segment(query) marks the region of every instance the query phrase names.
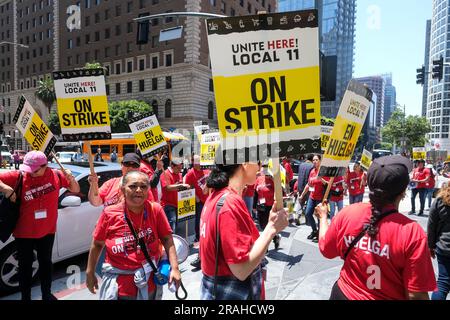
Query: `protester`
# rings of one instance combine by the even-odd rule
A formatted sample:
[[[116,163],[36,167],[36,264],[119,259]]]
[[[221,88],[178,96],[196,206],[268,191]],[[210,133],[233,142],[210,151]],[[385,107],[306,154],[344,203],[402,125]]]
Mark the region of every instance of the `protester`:
[[[83,155],[80,148],[77,148],[77,150],[75,154],[73,155],[72,160],[72,161],[76,162],[80,162],[83,161]]]
[[[286,157],[282,160],[282,164],[286,172],[286,187],[289,188],[289,192],[292,189],[293,185],[292,180],[293,182],[293,172],[292,167],[290,163],[290,159],[287,157]]]
[[[207,198],[208,198],[209,190],[206,185],[206,179],[209,174],[209,170],[202,170],[200,167],[200,156],[194,154],[193,163],[193,168],[190,169],[184,177],[184,183],[189,185],[191,188],[195,188],[195,196],[196,200],[195,209],[195,238],[194,242],[200,242],[200,231],[199,227],[200,223],[200,218],[202,210]],[[200,255],[198,255],[196,259],[190,264],[198,269],[200,266]]]
[[[299,165],[297,183],[298,181],[297,187],[299,191],[300,192],[304,192],[303,191],[305,187],[308,183],[310,173],[313,168],[314,168],[313,161],[314,154],[308,154],[307,153],[305,162],[304,162]],[[304,199],[308,199],[309,195],[307,193]],[[300,204],[303,206],[303,203]],[[302,201],[302,199],[299,200]]]
[[[178,194],[178,191],[189,189],[190,185],[182,183],[182,176],[181,172],[183,165],[182,159],[176,158],[172,158],[170,167],[161,175],[161,183],[162,191],[161,204],[163,208],[173,232],[176,232],[177,220]]]
[[[101,151],[101,148],[99,148],[98,147],[97,152],[94,158],[94,161],[103,162],[104,162]]]
[[[15,170],[19,170],[20,162],[20,156],[18,152],[19,151],[15,151],[13,155],[13,158],[15,166]]]
[[[288,225],[287,215],[284,209],[276,212],[272,211],[266,227],[260,235],[248,211],[242,196],[243,186],[254,184],[259,166],[255,163],[246,163],[237,165],[227,165],[217,164],[217,168],[212,171],[207,180],[207,186],[213,190],[205,204],[201,219],[200,253],[202,258],[201,266],[203,275],[201,286],[201,300],[224,300],[233,299],[237,300],[258,299],[264,298],[263,291],[264,285],[261,265],[268,247],[274,236]]]
[[[317,225],[314,216],[314,209],[318,204],[322,202],[324,196],[325,190],[324,184],[328,183],[318,175],[320,167],[321,160],[321,156],[317,154],[313,156],[313,164],[314,166],[309,175],[308,182],[305,186],[300,197],[303,202],[309,191],[309,199],[308,197],[305,213],[306,223],[310,226],[312,230],[311,234],[306,238],[310,240],[318,241],[318,236]]]
[[[164,165],[161,160],[151,159],[149,162],[149,158],[142,157],[139,151],[138,153],[141,159],[139,171],[146,173],[149,176],[150,180],[151,192],[155,201],[159,202],[162,196],[162,190],[160,178],[161,175],[164,171]],[[152,163],[152,161],[155,165],[155,168]]]
[[[345,180],[348,188],[349,198],[349,202],[350,204],[362,202],[364,195],[365,187],[367,183],[367,178],[365,172],[363,171],[359,162],[355,162],[353,167],[353,171],[348,170],[348,172]]]
[[[332,220],[334,216],[343,209],[344,201],[344,197],[345,183],[344,176],[339,176],[334,178],[330,191],[330,197],[329,201],[330,209],[330,217]],[[329,181],[330,181],[330,177],[324,177],[324,180]]]
[[[436,183],[437,173],[434,169],[432,164],[427,164],[426,167],[429,170],[430,176],[428,180],[425,184],[426,184],[426,194],[425,199],[427,200],[428,198],[428,209],[430,209],[432,204],[432,200]]]
[[[398,212],[400,201],[405,197],[409,179],[408,173],[411,169],[411,161],[399,155],[378,158],[373,161],[368,172],[369,199],[371,203],[357,203],[346,207],[333,219],[330,226],[327,219],[328,211],[327,206],[320,204],[315,211],[320,220],[319,248],[324,257],[332,259],[338,256],[345,261],[338,280],[334,285],[329,299],[336,300],[383,300],[428,299],[428,292],[436,289],[436,283],[425,233],[419,224]]]
[[[429,213],[427,230],[428,242],[432,258],[437,258],[438,268],[437,291],[433,292],[432,297],[433,300],[446,300],[447,297],[450,290],[450,186],[445,186],[440,190],[436,199],[433,203]]]
[[[101,251],[106,246],[106,262],[103,266],[103,274],[100,295],[100,300],[148,300],[161,299],[163,289],[155,284],[152,270],[144,254],[144,250],[148,251],[149,257],[158,263],[162,255],[161,248],[162,244],[168,257],[171,269],[169,279],[169,286],[174,280],[177,288],[180,284],[181,276],[178,266],[176,251],[172,236],[172,231],[162,208],[159,204],[148,201],[149,189],[149,179],[146,174],[138,171],[133,171],[126,174],[121,180],[121,192],[124,196],[123,200],[115,205],[105,207],[93,234],[93,240],[89,254],[86,276],[86,287],[94,294],[98,288],[98,281],[94,271]],[[145,249],[136,239],[135,235],[145,243]]]
[[[67,188],[70,192],[78,193],[80,188],[78,183],[69,170],[62,171],[54,170],[48,167],[46,155],[40,151],[30,151],[25,156],[19,170],[23,172],[21,194],[16,195],[13,190],[19,178],[19,171],[13,171],[0,174],[0,192],[4,193],[6,197],[11,197],[11,201],[20,201],[20,215],[13,234],[17,248],[19,284],[22,300],[31,300],[31,292],[34,255],[33,251],[36,250],[39,264],[39,275],[43,300],[57,300],[51,292],[52,276],[52,253],[57,224],[59,192],[61,188]]]
[[[264,230],[268,222],[269,218],[274,202],[275,187],[273,178],[268,169],[268,164],[264,163],[261,167],[260,175],[256,178],[255,188],[257,195],[257,212],[259,225],[261,230]],[[276,250],[279,248],[281,238],[278,234],[274,236],[273,241]]]
[[[411,188],[411,210],[409,214],[415,214],[415,199],[418,193],[419,194],[420,206],[420,210],[417,216],[422,216],[424,211],[426,194],[427,194],[426,184],[430,177],[430,172],[428,168],[424,168],[426,162],[422,159],[417,161],[417,166],[412,172],[412,177],[411,181],[416,184],[415,188]]]
[[[113,149],[112,153],[110,155],[110,161],[113,163],[117,162],[118,158],[117,154],[116,149]]]
[[[253,184],[249,185],[246,185],[243,191],[243,198],[246,205],[249,213],[252,218],[256,218],[254,215],[253,210],[255,194],[255,185]]]

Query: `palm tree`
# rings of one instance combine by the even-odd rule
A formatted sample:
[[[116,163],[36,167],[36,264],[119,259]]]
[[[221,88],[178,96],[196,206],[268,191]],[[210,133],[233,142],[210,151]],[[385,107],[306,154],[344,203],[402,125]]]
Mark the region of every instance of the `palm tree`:
[[[35,95],[38,99],[42,101],[47,108],[50,115],[51,110],[51,107],[53,103],[56,99],[56,97],[54,89],[54,83],[52,79],[48,77],[43,79],[38,82],[38,87],[35,93]]]

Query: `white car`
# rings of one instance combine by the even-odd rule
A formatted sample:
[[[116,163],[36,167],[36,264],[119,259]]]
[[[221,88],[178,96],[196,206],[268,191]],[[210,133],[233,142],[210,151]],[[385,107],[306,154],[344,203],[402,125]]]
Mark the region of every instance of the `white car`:
[[[71,194],[67,189],[61,188],[59,199],[58,220],[52,259],[54,263],[89,251],[92,240],[92,234],[100,213],[102,212],[103,206],[93,207],[88,200],[88,196],[89,184],[87,180],[90,171],[88,162],[75,165],[64,165],[65,168],[70,169],[80,186],[80,193],[76,195]],[[0,243],[0,292],[11,292],[19,290],[17,250],[13,236],[4,243]],[[119,164],[111,163],[95,163],[95,170],[99,177],[99,185],[112,178],[121,176],[122,172]],[[37,277],[38,265],[37,257],[35,252],[33,267],[33,280]],[[54,164],[48,164],[53,168],[60,168]]]
[[[2,160],[5,164],[6,165],[11,166],[9,167],[13,166],[13,158],[9,150],[8,146],[4,145],[1,145],[0,147],[0,151]],[[2,162],[1,164],[0,162],[0,169],[3,165]]]
[[[69,163],[73,161],[73,157],[76,153],[77,152],[73,152],[61,151],[62,152],[57,152],[55,155],[59,162],[62,163]],[[52,162],[57,162],[53,160]]]

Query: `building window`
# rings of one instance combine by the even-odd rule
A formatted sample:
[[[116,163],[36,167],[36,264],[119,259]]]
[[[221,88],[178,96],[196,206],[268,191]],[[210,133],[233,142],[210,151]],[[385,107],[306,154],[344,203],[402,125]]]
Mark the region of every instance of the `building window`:
[[[115,89],[116,93],[116,94],[120,94],[121,92],[121,88],[120,83],[116,83],[116,91]]]
[[[152,0],[152,5],[155,5],[159,3],[159,0]]]
[[[171,112],[172,110],[172,103],[171,99],[167,99],[165,105],[165,118],[171,118],[172,114]]]
[[[167,76],[165,79],[166,85],[166,89],[171,89],[172,87],[172,78],[171,76]]]
[[[140,59],[139,62],[139,70],[141,71],[145,69],[145,59]]]
[[[210,101],[208,104],[208,119],[213,120],[214,118],[214,107],[213,102]]]
[[[110,93],[110,88],[109,84],[106,84],[105,86],[106,90],[106,94],[109,95]]]
[[[158,62],[158,58],[159,57],[155,56],[153,57],[152,58],[152,69],[154,69],[158,68],[159,63]]]
[[[121,34],[121,27],[120,25],[116,25],[115,28],[115,35],[118,36]]]
[[[117,62],[115,70],[115,74],[118,75],[121,73],[121,65],[122,64],[118,63]]]
[[[133,82],[129,81],[127,83],[127,93],[132,93],[132,83]]]
[[[145,91],[145,80],[139,80],[139,91],[141,92]]]
[[[95,33],[95,41],[100,41],[100,32],[98,31],[96,32]]]
[[[95,23],[99,23],[100,21],[100,14],[99,13],[95,13],[94,18]]]
[[[70,66],[72,65],[72,58],[70,55],[67,59],[67,65]]]
[[[152,90],[157,90],[158,88],[158,78],[152,78]]]
[[[104,19],[107,20],[109,19],[109,9],[106,9],[104,13]]]
[[[209,91],[213,92],[214,90],[213,79],[209,79]]]
[[[156,36],[152,36],[152,48],[154,48],[158,47],[159,40],[159,36],[157,34]]]
[[[110,48],[109,47],[105,47],[105,49],[103,50],[105,50],[104,54],[105,58],[108,58],[110,55]]]
[[[234,8],[231,8],[230,11],[230,16],[236,16],[236,13]]]
[[[165,66],[168,67],[172,66],[172,54],[166,54],[165,57]]]
[[[85,37],[85,44],[89,44],[90,40],[90,34],[86,34]]]
[[[173,21],[173,17],[171,16],[169,16],[165,18],[165,23],[171,23]],[[165,12],[168,13],[172,12],[172,10],[171,10],[167,11]]]
[[[120,55],[120,51],[121,45],[119,44],[115,46],[115,54],[116,56]]]
[[[129,22],[128,24],[127,22],[127,31],[128,33],[132,33],[133,31],[133,22]]]
[[[132,42],[127,42],[127,53],[130,53],[132,50]]]
[[[133,7],[133,3],[132,2],[128,2],[127,5],[127,13],[130,13],[132,11]]]
[[[244,7],[244,0],[240,0],[240,6],[243,7]]]
[[[127,72],[130,73],[133,71],[133,65],[132,61],[128,61],[127,64]]]
[[[153,111],[156,116],[158,116],[158,104],[157,100],[153,100],[151,104]]]
[[[115,8],[115,13],[116,17],[120,16],[121,14],[121,5],[117,5]]]
[[[139,3],[139,8],[141,9],[145,8],[146,2],[146,0],[140,0]]]
[[[105,39],[109,39],[110,37],[110,29],[108,28],[106,29],[105,30],[104,35]]]
[[[221,3],[221,12],[225,14],[226,12],[226,4],[223,0]]]

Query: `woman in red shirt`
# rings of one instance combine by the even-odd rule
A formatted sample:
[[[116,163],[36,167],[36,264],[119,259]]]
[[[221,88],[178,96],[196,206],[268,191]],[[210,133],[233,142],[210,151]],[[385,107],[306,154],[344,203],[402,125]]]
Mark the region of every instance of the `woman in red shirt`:
[[[316,209],[316,214],[320,220],[319,249],[326,258],[331,259],[339,256],[345,261],[338,280],[333,287],[330,299],[335,300],[382,300],[429,299],[428,292],[436,290],[436,282],[425,232],[419,224],[398,212],[399,204],[406,194],[406,189],[409,183],[409,172],[411,168],[411,162],[403,156],[398,155],[378,158],[371,164],[368,172],[369,198],[371,203],[357,203],[346,207],[333,219],[330,226],[327,219],[328,211],[327,206],[319,205]]]
[[[274,236],[288,225],[287,214],[284,209],[271,212],[267,225],[260,235],[248,211],[242,196],[244,187],[255,183],[257,173],[259,166],[255,163],[245,163],[237,165],[227,165],[217,164],[207,180],[207,185],[212,191],[206,202],[201,216],[200,229],[200,253],[202,261],[201,266],[203,275],[201,287],[201,300],[226,300],[230,299],[239,300],[253,299],[258,300],[263,298],[263,280],[261,263],[269,245]]]
[[[95,267],[102,249],[106,246],[106,258],[103,267],[102,284],[100,290],[100,299],[105,300],[121,299],[126,300],[147,300],[158,299],[162,293],[154,281],[154,272],[144,253],[145,249],[156,266],[162,257],[161,244],[163,245],[170,264],[169,286],[174,281],[177,288],[181,280],[181,275],[178,266],[176,251],[172,236],[172,230],[163,209],[159,204],[148,201],[150,184],[148,176],[144,173],[137,171],[131,171],[122,178],[121,189],[124,199],[115,205],[107,206],[100,217],[93,235],[93,240],[89,255],[86,273],[86,284],[88,289],[95,294],[98,287],[98,283],[95,273]]]
[[[322,202],[325,190],[324,185],[328,183],[319,176],[319,172],[321,160],[321,156],[317,153],[313,158],[313,163],[314,167],[311,170],[309,175],[308,182],[305,187],[300,197],[300,201],[303,201],[303,199],[309,191],[309,197],[306,208],[305,213],[306,222],[312,229],[312,233],[306,238],[310,240],[318,241],[318,234],[316,222],[314,216],[314,209],[318,204]]]
[[[261,173],[256,180],[255,187],[257,195],[257,208],[258,220],[261,230],[264,230],[268,222],[269,217],[274,203],[274,195],[275,191],[273,178],[270,174],[268,168],[268,164],[263,164],[262,168]],[[278,249],[280,241],[280,236],[276,234],[273,240],[276,249]]]
[[[362,169],[359,162],[355,162],[353,169],[353,171],[348,171],[346,179],[346,183],[348,187],[349,197],[349,203],[351,204],[361,202],[363,201],[363,199],[366,183],[366,175]]]

